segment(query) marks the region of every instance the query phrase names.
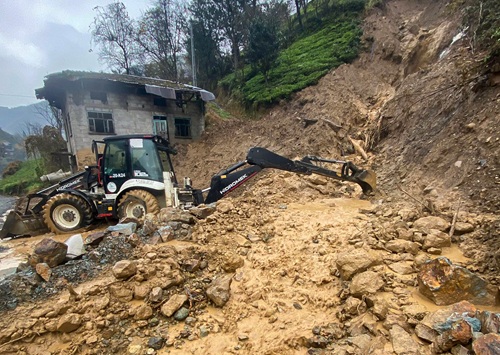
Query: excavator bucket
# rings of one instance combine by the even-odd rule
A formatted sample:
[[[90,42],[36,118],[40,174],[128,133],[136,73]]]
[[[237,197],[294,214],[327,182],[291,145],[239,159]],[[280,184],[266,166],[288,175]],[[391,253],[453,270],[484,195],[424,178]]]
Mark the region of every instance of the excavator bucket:
[[[376,175],[373,171],[367,170],[359,170],[353,177],[353,181],[354,181],[360,185],[362,189],[364,194],[369,194],[375,191],[376,189]]]
[[[21,216],[17,211],[11,211],[7,216],[3,226],[0,232],[0,240],[8,237],[27,236],[31,236],[40,234],[46,232],[47,228],[41,218],[36,216]]]

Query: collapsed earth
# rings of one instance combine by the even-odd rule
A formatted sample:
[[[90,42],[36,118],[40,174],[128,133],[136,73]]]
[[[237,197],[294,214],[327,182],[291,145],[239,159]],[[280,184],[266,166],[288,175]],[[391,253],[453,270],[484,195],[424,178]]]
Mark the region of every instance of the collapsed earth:
[[[267,111],[260,119],[223,118],[211,109],[207,114],[207,129],[199,141],[177,147],[177,154],[167,157],[179,177],[189,176],[167,208],[137,192],[124,198],[118,224],[77,217],[82,208],[58,209],[61,200],[50,196],[38,210],[50,232],[30,238],[6,239],[0,244],[2,265],[13,259],[22,260],[15,273],[0,281],[0,351],[11,354],[419,354],[499,354],[500,348],[499,266],[500,140],[498,126],[500,110],[500,66],[479,67],[484,60],[466,39],[453,40],[462,30],[459,16],[443,1],[391,0],[365,13],[362,39],[366,49],[355,61],[328,72],[320,81]],[[335,159],[352,168],[336,173],[325,165]],[[102,206],[81,216],[105,214],[109,206]],[[255,169],[242,172],[226,183],[220,182],[239,169]],[[100,177],[89,172],[87,182],[99,184]],[[210,192],[191,188],[210,184]],[[310,157],[328,157],[318,162]],[[213,190],[219,195],[206,198]],[[258,169],[260,174],[247,181]]]

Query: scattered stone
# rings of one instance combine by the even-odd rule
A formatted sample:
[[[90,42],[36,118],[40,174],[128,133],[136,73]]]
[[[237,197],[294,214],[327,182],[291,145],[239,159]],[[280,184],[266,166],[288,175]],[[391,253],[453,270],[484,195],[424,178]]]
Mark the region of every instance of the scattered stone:
[[[245,341],[249,339],[249,336],[246,334],[239,334],[238,336],[238,340],[241,341]]]
[[[384,282],[382,278],[378,273],[371,271],[366,271],[361,273],[354,276],[350,285],[350,291],[353,296],[359,298],[367,294],[372,294],[378,291],[384,286]]]
[[[420,246],[418,243],[407,240],[399,239],[394,239],[396,240],[392,240],[388,241],[385,245],[385,248],[393,252],[398,253],[412,253],[410,254],[415,255],[419,252]]]
[[[226,274],[214,280],[211,285],[207,288],[206,292],[207,296],[215,305],[219,307],[223,307],[229,299],[230,295],[230,287],[234,274]]]
[[[171,317],[188,299],[187,295],[181,294],[175,294],[170,297],[170,298],[161,308],[161,312],[164,316],[169,317]]]
[[[48,264],[44,263],[38,263],[37,265],[36,263],[35,269],[38,275],[45,281],[49,281],[52,271]]]
[[[236,270],[244,265],[244,259],[240,256],[234,253],[227,253],[224,257],[224,262],[223,260],[222,266],[223,270],[229,273],[231,272],[235,272]]]
[[[201,325],[199,329],[200,331],[200,337],[205,337],[209,335],[209,331],[207,327],[203,325],[202,326]]]
[[[468,355],[470,354],[468,349],[463,346],[459,344],[456,344],[451,350],[452,355]]]
[[[109,291],[112,296],[118,299],[123,302],[128,302],[132,300],[133,298],[133,291],[127,287],[123,285],[117,284],[113,284],[109,286]]]
[[[102,242],[104,238],[107,234],[106,232],[96,232],[98,233],[94,233],[86,237],[84,244],[89,246],[93,246],[94,247],[98,245]]]
[[[483,311],[479,312],[480,311],[476,312],[476,317],[481,323],[481,332],[485,334],[490,333],[500,333],[500,313],[494,313],[487,311]]]
[[[442,249],[440,248],[436,248],[432,247],[428,249],[427,248],[427,253],[431,254],[432,255],[441,255],[442,253]]]
[[[323,336],[319,335],[317,335],[307,339],[306,346],[309,347],[315,348],[324,349],[328,346],[329,342],[327,338]]]
[[[425,239],[423,247],[424,250],[428,250],[430,248],[438,248],[447,247],[451,246],[451,238],[448,234],[435,229],[431,229],[429,234],[425,237]]]
[[[215,206],[209,205],[210,206],[198,205],[200,206],[192,207],[189,211],[189,212],[199,219],[204,219],[213,214],[216,210]]]
[[[155,350],[159,350],[163,347],[165,339],[161,337],[151,337],[148,341],[147,345],[148,345],[149,348],[151,348]]]
[[[340,253],[338,256],[336,263],[338,269],[343,280],[349,280],[356,274],[365,271],[370,267],[378,264],[381,262],[377,258],[373,256],[369,253],[362,249],[354,249],[356,250]]]
[[[420,321],[421,320],[429,313],[427,309],[423,306],[418,304],[410,304],[412,305],[407,305],[402,307],[403,312],[413,318]]]
[[[187,272],[195,272],[199,270],[200,268],[200,264],[201,264],[200,260],[196,259],[189,259],[183,261],[182,266]]]
[[[450,260],[444,257],[440,257],[422,264],[418,277],[419,291],[425,296],[430,299],[437,305],[449,305],[463,300],[467,300],[476,304],[487,305],[495,305],[498,290],[479,277],[468,270],[462,267],[452,264]]]
[[[122,279],[130,277],[136,274],[137,272],[137,266],[136,262],[128,260],[121,260],[114,265],[112,270],[115,277],[119,279]]]
[[[158,229],[158,232],[163,243],[164,242],[165,243],[174,239],[175,235],[173,228],[171,226],[167,225],[168,226],[163,226]]]
[[[174,319],[178,321],[181,321],[187,318],[190,312],[188,308],[184,307],[182,307],[174,313]]]
[[[144,299],[150,294],[151,288],[151,286],[145,283],[141,283],[143,284],[136,285],[134,288],[134,299],[140,300]]]
[[[362,334],[357,336],[347,338],[347,343],[354,346],[359,349],[360,353],[365,353],[369,350],[371,343],[372,340],[370,335],[366,334]]]
[[[223,214],[226,214],[235,208],[232,202],[228,200],[222,201],[218,201],[216,207],[217,211],[218,211]]]
[[[67,239],[64,243],[68,246],[66,257],[66,259],[72,260],[77,258],[85,254],[84,242],[81,234],[76,234]]]
[[[455,227],[454,233],[458,235],[460,235],[473,232],[474,231],[474,227],[472,224],[464,222],[456,222]]]
[[[135,355],[141,354],[142,350],[142,346],[140,345],[129,345],[128,350],[128,354]]]
[[[473,342],[472,347],[476,355],[496,355],[500,354],[500,334],[496,334],[490,333],[478,338]]]
[[[439,217],[433,216],[426,216],[428,217],[423,217],[417,220],[413,224],[413,228],[417,230],[427,234],[431,233],[432,229],[438,230],[444,232],[450,227],[450,223],[443,219]]]
[[[62,315],[57,324],[57,331],[61,332],[62,333],[69,333],[74,331],[79,328],[82,323],[82,319],[80,315],[78,314],[73,313],[69,313],[64,315]]]
[[[152,317],[153,313],[153,309],[149,306],[145,304],[143,304],[137,308],[134,318],[134,319],[139,320],[146,320]]]
[[[472,338],[472,327],[465,319],[461,318],[450,322],[451,322],[450,328],[445,331],[436,338],[433,344],[435,350],[440,353],[448,351],[454,346],[458,343],[464,345],[466,345]]]
[[[110,232],[116,232],[122,234],[126,236],[129,236],[135,232],[137,228],[137,223],[133,222],[128,222],[130,223],[121,223],[114,226],[109,226],[106,230]]]
[[[403,328],[395,324],[390,331],[390,337],[393,347],[395,353],[399,355],[408,355],[412,354],[417,355],[421,353],[418,344],[412,339],[411,335],[406,332]]]
[[[427,341],[431,343],[433,343],[436,339],[439,334],[437,331],[421,323],[420,323],[416,325],[415,329],[415,333],[419,338]]]
[[[39,263],[46,263],[50,268],[57,266],[63,262],[66,257],[68,247],[66,244],[58,242],[50,238],[46,238],[41,241],[35,246],[34,253],[30,256],[28,261],[31,266],[34,267]]]
[[[154,303],[157,303],[161,301],[163,296],[163,291],[161,287],[154,287],[151,291],[150,295],[149,296],[149,300]]]
[[[413,263],[409,261],[400,261],[402,262],[398,262],[391,264],[387,266],[393,271],[399,274],[404,275],[411,274],[415,272],[412,265]]]

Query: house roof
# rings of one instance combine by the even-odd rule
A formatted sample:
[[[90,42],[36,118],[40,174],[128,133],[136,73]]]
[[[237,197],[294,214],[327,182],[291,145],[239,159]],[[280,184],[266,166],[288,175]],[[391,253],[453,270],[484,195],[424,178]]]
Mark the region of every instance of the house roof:
[[[154,78],[122,74],[104,73],[65,70],[64,71],[47,75],[44,80],[44,87],[35,90],[37,99],[46,99],[50,102],[57,103],[59,97],[63,89],[78,85],[84,82],[105,83],[119,85],[126,87],[136,87],[142,89],[147,93],[174,100],[176,99],[178,93],[191,93],[196,95],[196,98],[206,101],[210,101],[215,100],[215,94],[200,88],[172,81]]]

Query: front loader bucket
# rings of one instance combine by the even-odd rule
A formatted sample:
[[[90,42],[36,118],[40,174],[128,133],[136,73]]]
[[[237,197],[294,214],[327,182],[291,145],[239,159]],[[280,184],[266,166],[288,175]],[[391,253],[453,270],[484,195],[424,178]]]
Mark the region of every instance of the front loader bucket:
[[[0,232],[0,240],[8,237],[25,236],[29,235],[30,236],[41,234],[47,231],[47,229],[43,221],[40,217],[34,216],[21,216],[17,211],[11,211],[7,216],[3,226]]]
[[[376,189],[376,175],[373,171],[367,170],[361,170],[357,172],[356,172],[353,177],[353,181],[354,181],[360,185],[362,189],[364,194],[368,195],[375,191]]]

